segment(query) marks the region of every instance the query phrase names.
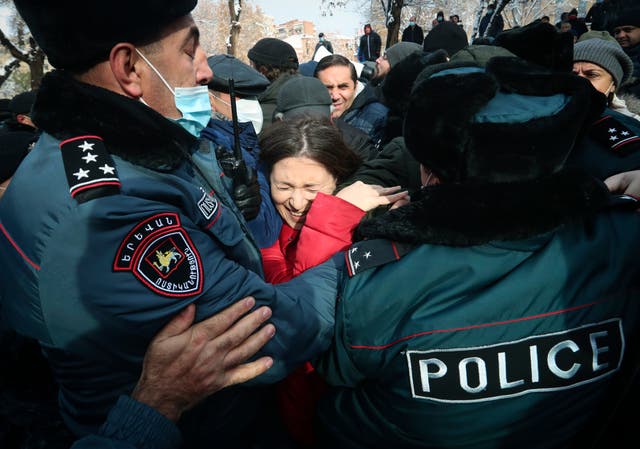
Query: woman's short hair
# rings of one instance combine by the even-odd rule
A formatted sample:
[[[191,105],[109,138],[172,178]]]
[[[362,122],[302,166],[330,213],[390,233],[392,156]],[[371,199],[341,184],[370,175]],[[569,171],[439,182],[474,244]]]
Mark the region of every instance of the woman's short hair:
[[[305,157],[313,160],[323,165],[330,174],[336,178],[337,185],[352,175],[362,162],[361,158],[350,148],[345,143],[339,130],[332,124],[328,118],[310,117],[301,117],[293,119],[274,123],[262,132],[260,138],[260,162],[269,172],[278,161],[291,157]]]

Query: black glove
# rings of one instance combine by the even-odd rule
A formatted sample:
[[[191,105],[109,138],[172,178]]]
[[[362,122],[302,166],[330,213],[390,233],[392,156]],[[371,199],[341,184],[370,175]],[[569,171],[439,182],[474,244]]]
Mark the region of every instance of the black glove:
[[[237,183],[234,188],[234,200],[237,206],[240,210],[245,220],[249,221],[257,217],[259,213],[262,200],[259,184],[255,173],[251,168],[247,168],[246,183]]]

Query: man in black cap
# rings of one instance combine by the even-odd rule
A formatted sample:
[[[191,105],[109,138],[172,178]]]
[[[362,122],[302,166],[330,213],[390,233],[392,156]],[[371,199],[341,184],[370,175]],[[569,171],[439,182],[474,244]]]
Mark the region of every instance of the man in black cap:
[[[8,126],[10,130],[35,132],[36,127],[31,118],[31,112],[36,96],[36,90],[31,90],[15,95],[9,103],[8,108],[12,115],[11,120],[8,121]]]
[[[236,143],[235,139],[230,90],[230,80],[233,80],[237,117],[238,142],[242,150],[244,162],[257,176],[259,190],[262,201],[255,203],[254,217],[246,223],[260,248],[272,246],[278,236],[282,221],[271,200],[269,182],[261,172],[257,170],[257,161],[260,151],[257,134],[261,131],[263,122],[262,110],[257,98],[269,85],[268,79],[251,67],[231,55],[221,54],[208,57],[207,62],[214,75],[208,85],[213,111],[213,117],[201,134],[216,144],[219,160],[231,162],[234,158],[233,153]]]
[[[615,15],[608,24],[611,33],[616,39],[623,49],[632,60],[634,65],[633,77],[640,78],[640,6],[635,2],[628,1],[626,2],[621,2]],[[635,93],[640,97],[640,88]]]
[[[318,36],[318,42],[315,47],[314,51],[314,55],[320,47],[324,47],[325,49],[331,53],[335,53],[334,52],[331,42],[327,40],[325,34],[321,31]]]
[[[298,58],[294,48],[289,44],[282,40],[274,38],[262,38],[248,52],[248,57],[252,66],[262,74],[269,80],[270,84],[266,90],[258,97],[263,113],[263,126],[267,126],[272,123],[274,111],[277,103],[277,97],[282,85],[292,77],[298,75]]]
[[[479,37],[486,37],[491,39],[495,38],[499,33],[503,31],[504,27],[504,20],[501,14],[496,12],[496,3],[492,3],[487,6],[486,14],[482,18],[479,27]]]
[[[334,259],[279,287],[264,283],[259,249],[232,195],[234,189],[218,162],[213,142],[199,138],[212,113],[207,85],[212,75],[199,41],[199,32],[190,14],[197,0],[153,0],[97,2],[70,0],[59,2],[16,0],[16,8],[55,69],[44,77],[31,115],[43,134],[19,167],[0,203],[0,290],[3,318],[20,333],[39,341],[60,386],[60,409],[66,424],[77,436],[95,432],[120,395],[130,395],[140,373],[144,353],[153,336],[182,309],[194,303],[198,322],[242,298],[253,295],[257,306],[268,305],[274,310],[272,321],[279,331],[264,348],[274,359],[274,365],[259,381],[272,383],[327,348],[332,332],[335,301],[341,259]],[[179,417],[186,447],[202,447],[215,434],[217,447],[247,447],[271,429],[264,424],[274,416],[262,413],[265,388],[226,389]]]

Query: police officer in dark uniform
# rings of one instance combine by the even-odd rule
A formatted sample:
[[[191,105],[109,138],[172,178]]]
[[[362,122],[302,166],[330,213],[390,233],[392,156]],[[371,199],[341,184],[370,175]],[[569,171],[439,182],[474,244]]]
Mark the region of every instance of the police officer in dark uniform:
[[[274,357],[274,366],[260,378],[261,383],[278,381],[299,364],[326,349],[332,335],[335,300],[341,260],[336,259],[310,270],[289,283],[275,287],[263,281],[259,249],[234,198],[235,189],[218,162],[213,142],[199,137],[212,115],[207,84],[212,77],[191,14],[197,0],[159,0],[96,2],[69,0],[63,3],[20,1],[15,6],[55,69],[44,77],[32,115],[43,134],[21,164],[0,204],[0,295],[7,322],[22,334],[39,341],[59,383],[61,412],[67,426],[78,436],[96,432],[119,396],[131,393],[137,381],[147,345],[161,328],[189,304],[196,304],[195,318],[198,322],[246,296],[256,297],[256,306],[268,305],[274,310],[272,321],[278,331],[264,349]],[[215,434],[217,447],[249,447],[253,439],[268,432],[267,415],[261,413],[266,388],[225,389],[182,416],[179,424],[188,447],[208,445]]]

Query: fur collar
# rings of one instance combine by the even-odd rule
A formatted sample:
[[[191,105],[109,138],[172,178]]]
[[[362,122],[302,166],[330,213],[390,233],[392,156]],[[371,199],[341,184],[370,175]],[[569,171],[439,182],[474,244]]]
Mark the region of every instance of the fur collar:
[[[68,72],[56,70],[46,75],[39,90],[33,109],[33,119],[39,128],[61,140],[82,135],[95,135],[101,137],[111,153],[138,165],[154,169],[170,169],[178,166],[198,140],[178,125],[164,117],[140,102],[102,88],[77,81]]]
[[[422,191],[417,201],[384,214],[364,221],[358,227],[354,240],[381,238],[412,244],[435,244],[453,246],[471,246],[498,240],[520,240],[550,231],[564,224],[593,216],[606,205],[609,193],[604,184],[585,174],[561,172],[546,178],[520,183],[470,185],[466,184],[443,184],[430,187]]]

